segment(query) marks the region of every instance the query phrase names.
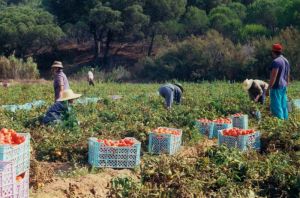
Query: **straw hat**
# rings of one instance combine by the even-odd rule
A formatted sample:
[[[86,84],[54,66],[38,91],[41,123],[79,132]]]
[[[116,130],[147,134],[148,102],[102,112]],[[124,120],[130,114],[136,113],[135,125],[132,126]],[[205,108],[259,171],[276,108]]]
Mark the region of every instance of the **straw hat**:
[[[52,68],[63,68],[62,62],[58,61],[54,61],[54,62],[51,67]]]
[[[248,91],[252,85],[253,81],[252,79],[248,79],[250,80],[246,79],[243,83],[243,89],[246,91]]]
[[[71,89],[67,89],[63,91],[62,95],[63,96],[56,101],[65,101],[69,100],[76,99],[82,96],[82,94],[75,94]]]

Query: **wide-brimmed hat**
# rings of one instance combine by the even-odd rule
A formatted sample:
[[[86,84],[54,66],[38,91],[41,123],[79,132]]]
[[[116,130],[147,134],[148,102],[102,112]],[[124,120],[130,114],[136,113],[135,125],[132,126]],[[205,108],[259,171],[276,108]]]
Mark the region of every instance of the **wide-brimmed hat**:
[[[62,62],[58,61],[54,61],[54,62],[51,67],[52,68],[63,68]]]
[[[65,101],[69,100],[76,99],[82,96],[82,94],[75,94],[71,89],[67,89],[63,91],[62,94],[61,98],[60,98],[56,101]]]
[[[184,92],[184,91],[183,87],[181,83],[176,82],[176,83],[173,84],[177,86],[182,90],[180,91]]]
[[[243,89],[246,91],[248,91],[252,85],[253,84],[253,80],[251,79],[246,79],[245,81],[244,79],[243,85]]]

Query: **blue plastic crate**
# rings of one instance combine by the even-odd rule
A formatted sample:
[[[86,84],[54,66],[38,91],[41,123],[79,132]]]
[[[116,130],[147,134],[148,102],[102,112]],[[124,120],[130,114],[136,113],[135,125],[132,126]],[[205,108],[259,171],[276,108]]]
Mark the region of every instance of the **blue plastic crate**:
[[[246,135],[242,135],[237,137],[229,136],[224,136],[222,130],[219,130],[218,135],[218,145],[222,145],[223,144],[227,146],[229,148],[237,148],[241,150],[241,151],[245,151],[249,149],[253,149],[258,150],[260,149],[260,132],[258,131],[252,134]]]
[[[14,167],[12,162],[8,162],[0,161],[0,197],[3,198],[14,198],[16,193],[16,188],[15,184],[16,176]]]
[[[172,155],[174,154],[180,149],[182,141],[182,130],[178,129],[169,128],[169,129],[176,130],[180,133],[180,135],[166,134],[158,134],[154,132],[150,132],[149,135],[149,141],[148,148],[148,152],[152,154],[167,154]],[[167,128],[165,127],[160,127],[163,128]]]
[[[140,164],[140,157],[141,143],[134,138],[124,138],[126,139],[130,139],[134,140],[135,144],[133,146],[127,147],[121,147],[107,146],[103,144],[105,143],[99,142],[98,143],[98,139],[91,137],[93,138],[89,138],[89,143],[88,160],[89,164],[93,166],[94,167],[98,167],[121,168],[133,168],[136,166]]]
[[[206,123],[208,122],[202,122],[197,120],[196,123],[197,128],[198,128],[200,133],[204,135],[208,136],[209,139],[212,139],[213,138],[214,130],[214,123],[212,122]]]
[[[225,123],[223,124],[214,123],[214,127],[213,136],[212,138],[218,138],[218,131],[220,130],[227,129],[231,129],[233,127],[232,123],[230,124]]]
[[[25,142],[21,143],[23,144],[15,145],[0,145],[0,161],[11,161],[15,167],[16,173],[16,175],[18,175],[30,169],[30,134],[26,133],[19,133],[20,135],[25,136]]]
[[[231,116],[233,127],[243,129],[248,129],[248,115],[242,115],[237,117]]]

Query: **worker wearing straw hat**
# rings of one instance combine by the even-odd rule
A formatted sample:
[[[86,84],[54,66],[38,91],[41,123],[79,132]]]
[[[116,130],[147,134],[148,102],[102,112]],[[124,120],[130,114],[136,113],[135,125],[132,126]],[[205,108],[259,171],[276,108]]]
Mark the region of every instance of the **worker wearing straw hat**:
[[[283,49],[282,45],[278,43],[272,45],[272,53],[273,61],[270,68],[271,73],[270,78],[269,88],[270,92],[270,108],[273,115],[278,118],[287,120],[288,118],[288,105],[287,92],[287,88],[289,84],[290,76],[290,65],[287,59],[282,55]]]
[[[66,119],[70,113],[71,108],[70,107],[71,104],[73,104],[74,100],[82,96],[80,95],[82,94],[75,94],[71,89],[67,89],[62,92],[62,96],[50,107],[46,113],[46,114],[42,120],[42,123],[46,124],[51,123],[55,121],[60,121],[58,120]]]
[[[181,98],[184,90],[182,85],[179,83],[172,83],[174,84],[169,83],[164,85],[163,85],[159,88],[158,93],[161,96],[165,99],[165,106],[167,109],[171,109],[174,100],[177,104],[179,104],[181,103]]]
[[[265,82],[260,80],[246,79],[243,83],[243,89],[248,92],[250,99],[256,102],[260,102],[261,104],[265,104],[264,103],[266,96],[266,92],[268,88],[268,84]]]
[[[70,88],[69,85],[68,79],[67,78],[63,71],[63,66],[61,62],[59,61],[54,61],[54,62],[51,67],[54,77],[54,81],[53,83],[55,95],[55,101],[56,101],[62,96],[62,92],[65,90]]]

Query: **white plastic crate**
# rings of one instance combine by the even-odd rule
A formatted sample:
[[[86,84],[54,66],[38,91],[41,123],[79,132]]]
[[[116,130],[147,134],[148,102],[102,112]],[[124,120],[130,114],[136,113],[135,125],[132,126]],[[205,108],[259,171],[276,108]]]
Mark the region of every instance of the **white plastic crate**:
[[[16,194],[16,189],[15,182],[16,176],[13,164],[12,162],[6,162],[0,161],[0,198],[14,198],[15,192]]]
[[[16,181],[15,179],[16,193],[14,197],[15,198],[29,198],[29,171],[26,171],[24,174],[24,178],[20,181]]]
[[[25,140],[22,144],[16,145],[0,145],[0,161],[11,161],[15,167],[16,175],[18,175],[30,169],[30,134],[26,133],[17,133],[20,135],[25,136]]]

